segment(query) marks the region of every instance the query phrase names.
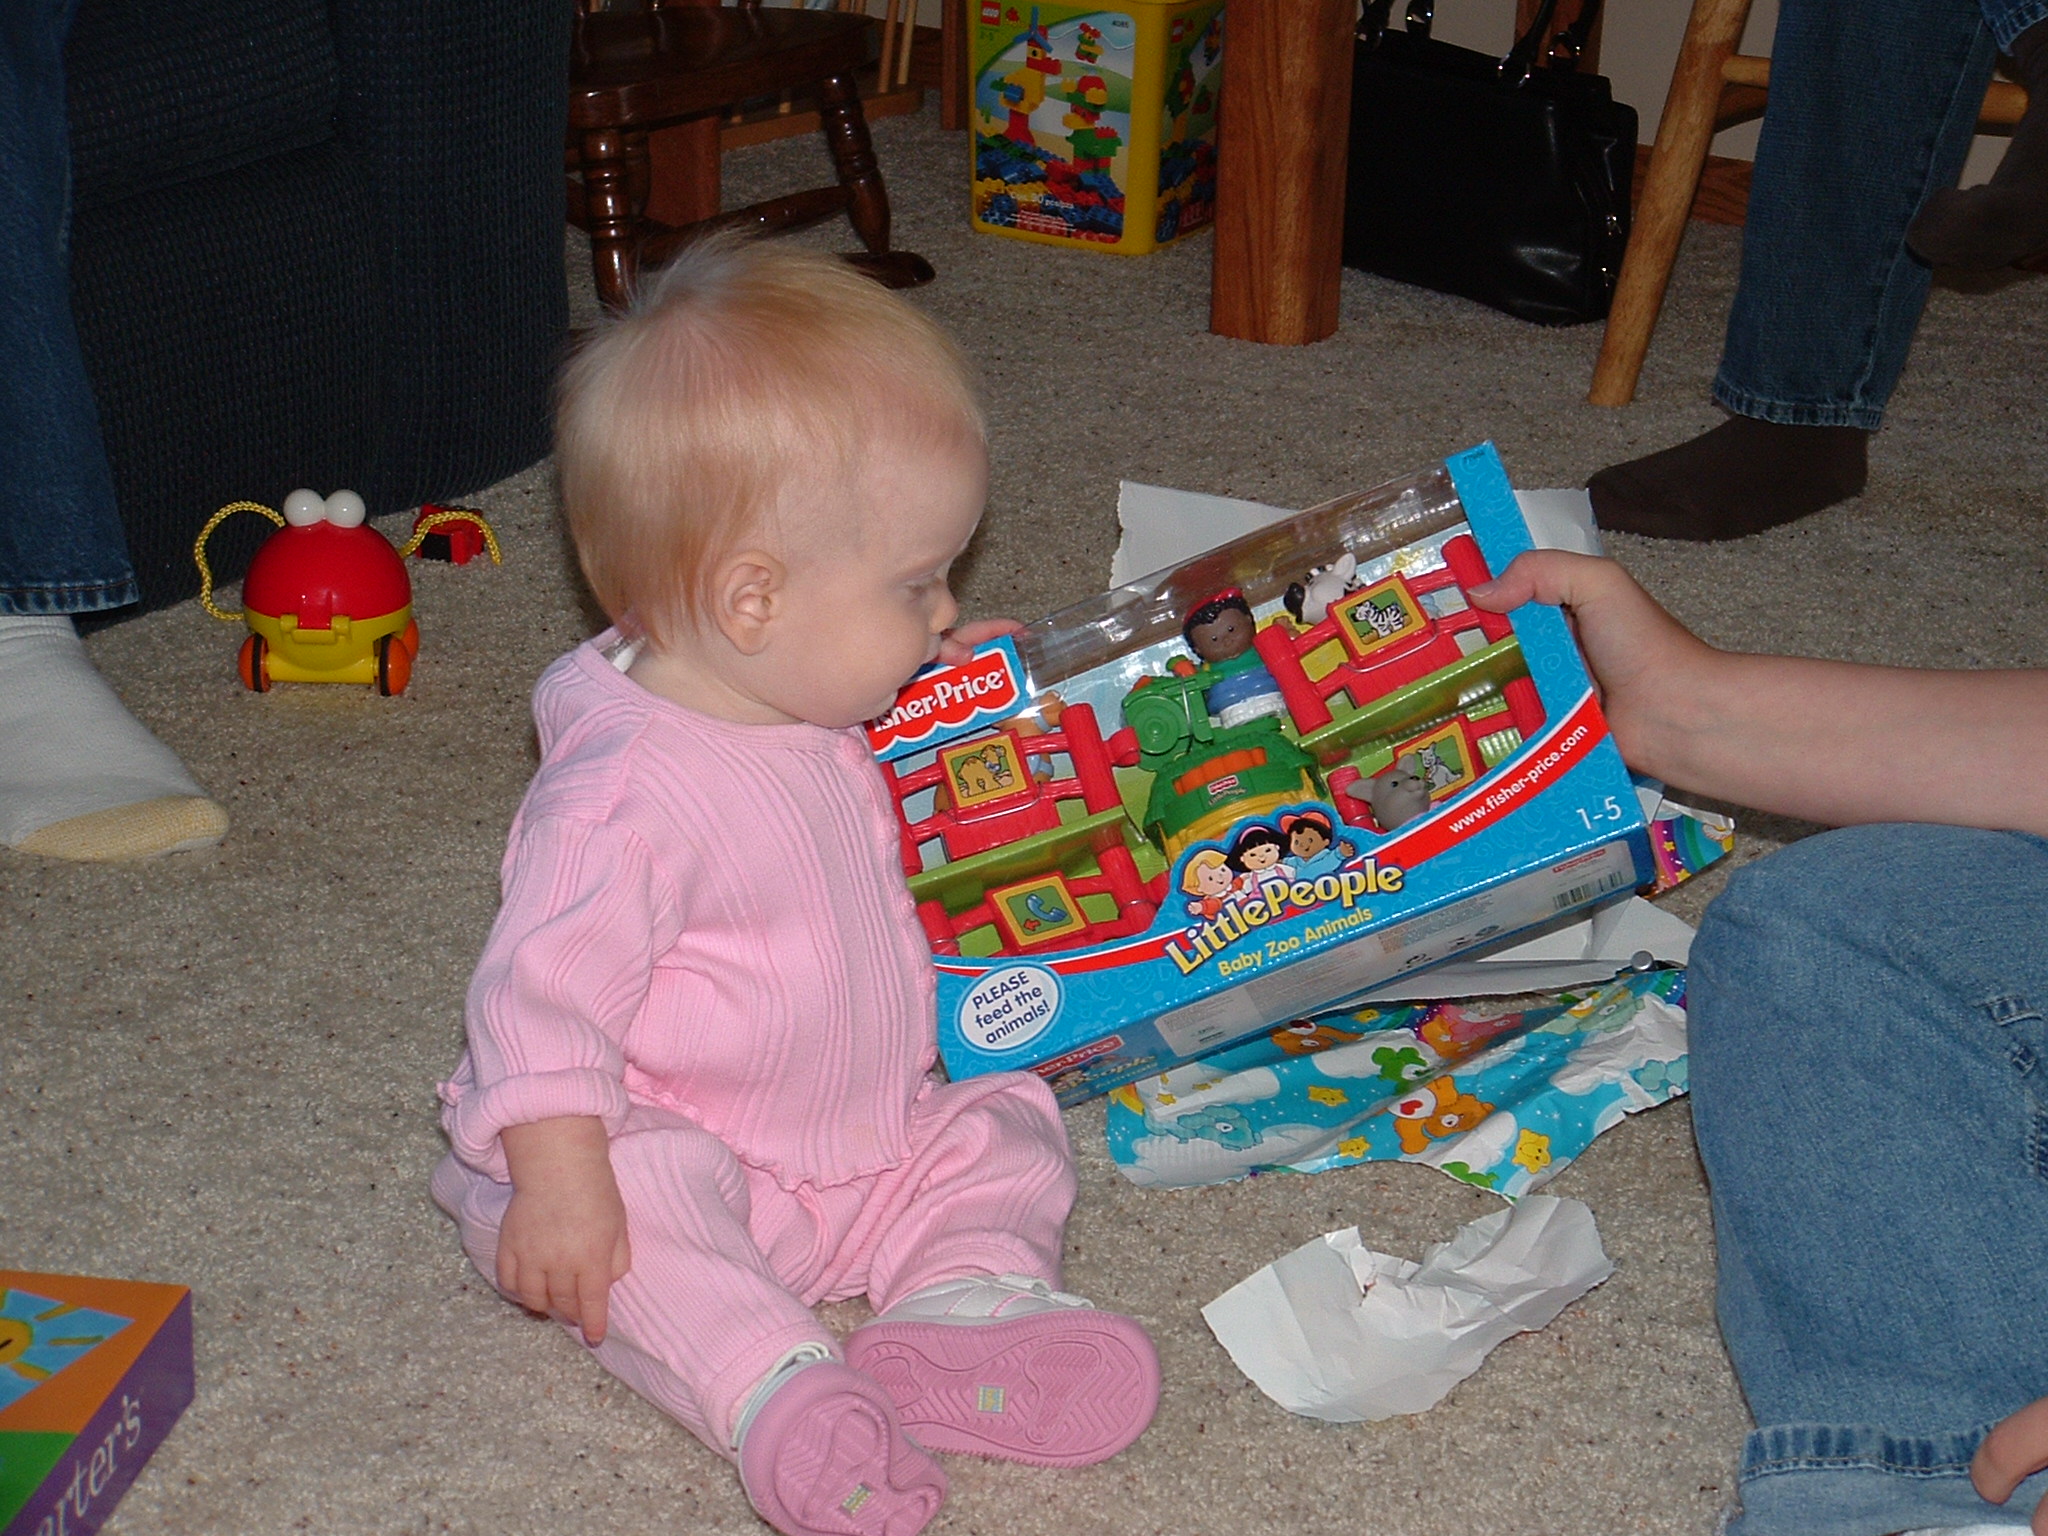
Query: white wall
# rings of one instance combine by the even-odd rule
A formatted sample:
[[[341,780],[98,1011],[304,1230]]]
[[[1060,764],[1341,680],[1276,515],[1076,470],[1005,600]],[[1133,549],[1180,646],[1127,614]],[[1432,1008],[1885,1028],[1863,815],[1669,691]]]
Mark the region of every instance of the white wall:
[[[914,0],[917,25],[935,27],[940,25],[942,14],[941,0]],[[766,4],[799,8],[832,9],[831,0],[762,0]],[[879,19],[886,9],[886,0],[867,0],[867,11]]]
[[[1607,0],[1600,64],[1618,98],[1638,109],[1642,143],[1652,142],[1690,10],[1690,0]],[[1433,35],[1453,44],[1503,54],[1513,41],[1514,0],[1438,0]],[[1777,17],[1778,0],[1753,0],[1740,51],[1768,56]],[[1987,179],[2008,143],[2004,137],[1979,136],[1961,179],[1965,186]],[[1753,122],[1725,130],[1715,137],[1712,153],[1738,159],[1753,159],[1759,125]],[[915,0],[919,24],[936,27],[940,21],[940,0]],[[829,5],[832,0],[766,0],[769,4]],[[879,17],[886,0],[867,0],[868,9]],[[1406,0],[1396,0],[1395,13],[1398,18]]]
[[[1690,10],[1690,0],[1607,0],[1600,65],[1612,83],[1616,97],[1638,109],[1643,143],[1652,142]],[[1438,0],[1434,35],[1452,43],[1489,52],[1504,52],[1512,40],[1514,0]],[[1754,0],[1740,51],[1768,56],[1777,16],[1777,0]],[[1980,135],[1961,179],[1964,186],[1985,180],[2002,155],[2007,141],[2001,137]],[[1733,158],[1753,159],[1759,124],[1753,122],[1722,131],[1715,139],[1713,153]]]

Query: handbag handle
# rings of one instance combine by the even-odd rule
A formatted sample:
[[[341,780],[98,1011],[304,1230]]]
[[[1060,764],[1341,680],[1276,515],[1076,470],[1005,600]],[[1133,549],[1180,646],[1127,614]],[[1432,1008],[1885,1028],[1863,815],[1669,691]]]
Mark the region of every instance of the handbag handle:
[[[1602,0],[1585,0],[1583,7],[1571,26],[1561,31],[1553,38],[1547,61],[1551,67],[1569,70],[1575,69],[1600,14]]]
[[[1534,70],[1537,49],[1556,12],[1558,0],[1544,0],[1530,26],[1500,61],[1499,70],[1502,79],[1511,86],[1519,86],[1527,82]],[[1548,67],[1568,72],[1575,68],[1599,15],[1602,0],[1584,0],[1583,6],[1571,25],[1558,33],[1552,40],[1547,59]]]
[[[1366,0],[1357,29],[1357,36],[1375,44],[1387,30],[1390,22],[1393,0]],[[1433,20],[1434,0],[1409,0],[1404,13],[1405,30],[1421,39],[1428,40]]]

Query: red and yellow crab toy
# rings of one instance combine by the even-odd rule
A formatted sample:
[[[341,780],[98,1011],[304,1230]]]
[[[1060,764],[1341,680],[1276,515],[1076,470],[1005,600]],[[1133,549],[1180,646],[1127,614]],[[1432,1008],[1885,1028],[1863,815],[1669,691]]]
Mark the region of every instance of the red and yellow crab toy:
[[[286,497],[281,514],[254,502],[234,502],[213,516],[194,545],[202,579],[201,602],[216,619],[245,622],[251,632],[241,645],[237,672],[249,690],[264,693],[277,681],[370,684],[382,695],[397,695],[407,686],[420,641],[404,559],[441,525],[459,522],[480,527],[495,563],[500,557],[495,539],[478,514],[454,509],[421,516],[410,544],[399,550],[366,522],[366,505],[358,494],[342,489],[325,498],[303,488]],[[214,605],[204,545],[214,528],[236,511],[256,511],[279,526],[253,557],[243,584],[244,611],[227,612]]]

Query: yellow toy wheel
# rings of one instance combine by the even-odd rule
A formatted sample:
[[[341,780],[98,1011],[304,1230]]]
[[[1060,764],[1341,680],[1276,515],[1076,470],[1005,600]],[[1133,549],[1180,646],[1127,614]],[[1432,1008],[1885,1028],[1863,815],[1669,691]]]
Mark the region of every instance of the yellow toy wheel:
[[[248,690],[261,693],[269,690],[271,686],[266,643],[261,636],[251,633],[243,642],[238,655],[238,670],[241,681]]]

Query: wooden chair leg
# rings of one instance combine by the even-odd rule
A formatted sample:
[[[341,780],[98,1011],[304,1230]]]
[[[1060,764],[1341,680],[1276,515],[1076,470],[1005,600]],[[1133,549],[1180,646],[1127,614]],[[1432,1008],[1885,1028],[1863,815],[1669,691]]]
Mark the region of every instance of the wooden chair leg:
[[[968,49],[967,0],[941,0],[941,47],[940,122],[943,130],[958,130],[968,128]]]
[[[578,143],[582,174],[584,222],[591,239],[593,269],[597,296],[606,307],[616,309],[624,307],[637,272],[638,213],[630,193],[636,175],[645,180],[644,162],[637,171],[631,162],[631,140],[638,138],[641,160],[645,155],[645,136],[607,129],[583,132]]]
[[[1739,43],[1751,0],[1695,0],[1663,113],[1607,323],[1588,399],[1595,405],[1622,406],[1632,400],[1713,135],[1721,98],[1724,65]]]
[[[836,76],[821,83],[819,90],[820,119],[839,184],[847,193],[849,220],[869,252],[877,254],[888,252],[891,216],[886,193],[872,147],[856,82],[851,76]]]
[[[919,286],[934,279],[934,269],[921,255],[890,249],[890,212],[886,191],[875,159],[855,79],[842,75],[822,82],[819,88],[819,114],[850,221],[867,250],[843,258],[886,287],[899,289]]]

